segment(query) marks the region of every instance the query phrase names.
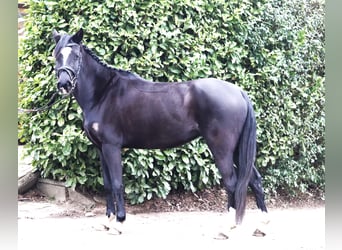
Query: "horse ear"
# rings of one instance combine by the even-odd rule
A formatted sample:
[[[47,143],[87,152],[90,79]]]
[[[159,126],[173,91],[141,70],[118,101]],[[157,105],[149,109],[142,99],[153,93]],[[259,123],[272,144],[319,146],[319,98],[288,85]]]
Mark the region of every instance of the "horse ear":
[[[59,40],[60,40],[61,36],[56,30],[55,30],[53,30],[53,39],[54,39],[57,44]]]
[[[72,36],[72,39],[74,42],[79,44],[82,40],[83,36],[83,30],[81,27],[80,29],[76,34]]]

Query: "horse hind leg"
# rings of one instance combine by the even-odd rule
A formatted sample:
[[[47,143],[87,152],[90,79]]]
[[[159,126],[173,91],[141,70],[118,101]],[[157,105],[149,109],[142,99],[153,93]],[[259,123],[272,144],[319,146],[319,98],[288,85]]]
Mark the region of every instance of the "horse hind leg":
[[[216,165],[221,175],[221,179],[224,186],[226,190],[228,196],[228,200],[227,207],[229,213],[231,208],[233,208],[236,214],[235,192],[237,183],[237,171],[233,163],[233,155],[232,150],[226,150],[225,153],[220,154],[214,150],[211,150],[213,154]],[[238,226],[234,218],[236,216],[230,217],[229,215],[228,230],[224,230],[225,233],[220,233],[216,238],[222,239],[222,235],[223,236],[228,238],[233,232],[234,236],[239,230],[237,230]],[[221,148],[227,148],[226,146]]]
[[[223,129],[219,126],[214,127],[206,132],[203,136],[214,158],[215,164],[219,171],[221,175],[222,182],[225,188],[228,195],[228,212],[232,208],[236,209],[235,197],[235,193],[237,182],[237,175],[236,170],[234,166],[233,160],[234,154],[234,149],[236,142],[236,138],[233,137],[225,132],[225,129]]]
[[[227,152],[224,154],[219,154],[213,150],[212,151],[214,157],[215,163],[215,164],[219,170],[219,171],[221,175],[222,181],[228,195],[228,210],[229,212],[231,207],[235,209],[235,192],[237,180],[237,176],[235,168],[233,164],[233,155],[231,152]]]
[[[264,192],[262,186],[262,179],[260,174],[256,168],[254,166],[253,168],[253,172],[252,174],[249,182],[249,186],[253,192],[255,196],[257,207],[263,212],[267,212],[267,207],[266,209],[265,201],[264,196],[265,198]]]

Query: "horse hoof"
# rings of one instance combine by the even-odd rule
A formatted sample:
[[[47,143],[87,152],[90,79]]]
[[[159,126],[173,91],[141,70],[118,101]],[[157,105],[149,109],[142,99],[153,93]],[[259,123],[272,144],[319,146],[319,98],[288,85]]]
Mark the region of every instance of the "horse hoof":
[[[113,225],[109,228],[108,233],[114,235],[121,235],[123,231],[123,223],[119,222],[115,222],[114,225]]]
[[[262,237],[266,236],[266,233],[265,233],[258,229],[257,229],[253,232],[253,236],[258,237]]]
[[[108,229],[107,231],[111,234],[115,235],[119,235],[122,234],[123,228],[123,224],[124,223],[113,220],[117,217],[112,213],[111,213],[108,220]]]
[[[100,225],[92,226],[92,228],[96,231],[107,231],[111,228],[104,224],[98,224]]]
[[[225,240],[229,239],[229,236],[221,232],[216,236],[215,235],[214,239],[219,240]]]
[[[108,234],[113,235],[121,235],[122,233],[123,232],[116,230],[118,229],[112,228],[108,230]]]

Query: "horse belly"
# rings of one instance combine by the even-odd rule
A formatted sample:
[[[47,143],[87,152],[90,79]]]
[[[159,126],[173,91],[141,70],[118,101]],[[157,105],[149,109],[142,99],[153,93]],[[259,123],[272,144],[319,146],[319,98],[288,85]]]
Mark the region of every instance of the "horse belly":
[[[145,149],[163,149],[175,147],[182,145],[198,137],[199,135],[199,131],[197,125],[189,126],[173,126],[162,124],[158,126],[154,125],[143,128],[131,133],[130,135],[125,136],[127,139],[124,147],[138,148]]]

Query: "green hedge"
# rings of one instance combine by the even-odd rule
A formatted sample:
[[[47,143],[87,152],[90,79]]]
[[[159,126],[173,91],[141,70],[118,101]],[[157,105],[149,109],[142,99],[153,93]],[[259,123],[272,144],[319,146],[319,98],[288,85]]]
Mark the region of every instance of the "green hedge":
[[[145,78],[156,81],[181,81],[205,77],[215,77],[238,84],[248,92],[254,104],[258,126],[258,142],[257,165],[264,178],[265,193],[273,195],[280,191],[293,195],[303,192],[319,191],[324,195],[324,156],[325,152],[324,139],[325,118],[324,109],[324,5],[316,1],[238,1],[189,1],[185,0],[151,1],[108,0],[104,1],[69,0],[45,1],[31,0],[26,23],[26,38],[20,41],[19,52],[19,106],[25,108],[41,106],[45,104],[56,88],[52,51],[55,45],[51,37],[52,30],[75,32],[81,27],[85,30],[85,44],[107,63],[118,68],[130,70]],[[74,100],[69,107],[67,99],[45,113],[19,114],[19,142],[26,144],[33,159],[33,164],[39,168],[43,176],[65,181],[70,187],[81,186],[95,190],[100,190],[103,186],[97,152],[82,132],[81,111]],[[124,178],[127,198],[132,203],[142,202],[154,196],[165,197],[172,190],[189,190],[194,191],[219,184],[220,177],[207,148],[200,138],[182,147],[166,150],[143,150],[123,149]]]

